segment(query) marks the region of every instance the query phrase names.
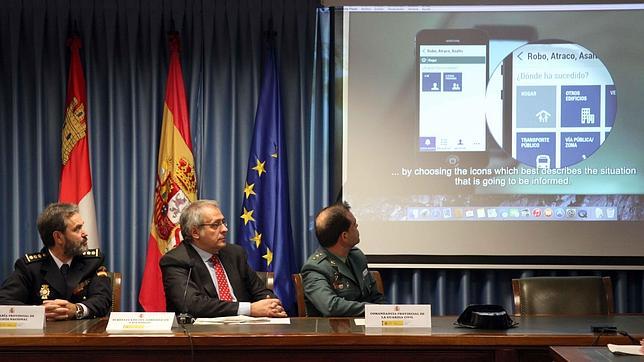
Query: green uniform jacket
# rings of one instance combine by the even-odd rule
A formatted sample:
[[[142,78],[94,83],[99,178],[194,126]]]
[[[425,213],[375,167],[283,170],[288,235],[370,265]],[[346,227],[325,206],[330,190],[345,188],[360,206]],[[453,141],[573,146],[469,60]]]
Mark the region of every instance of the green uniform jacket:
[[[305,298],[308,316],[322,316],[326,317],[335,316],[357,316],[364,315],[366,303],[386,303],[383,295],[377,291],[375,282],[367,268],[367,260],[364,254],[357,248],[353,248],[349,253],[346,264],[340,259],[324,248],[319,248],[307,261],[303,266],[301,272],[303,279]],[[353,273],[347,264],[352,265]]]

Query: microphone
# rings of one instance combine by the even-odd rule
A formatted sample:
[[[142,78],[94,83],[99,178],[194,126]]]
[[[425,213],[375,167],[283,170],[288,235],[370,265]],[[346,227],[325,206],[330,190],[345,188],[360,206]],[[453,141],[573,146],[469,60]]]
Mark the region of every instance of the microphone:
[[[187,307],[186,302],[187,290],[191,275],[193,267],[194,267],[194,262],[190,259],[189,266],[189,272],[186,281],[185,287],[184,287],[182,312],[177,316],[177,320],[179,324],[193,324],[194,320],[193,316],[187,313]]]

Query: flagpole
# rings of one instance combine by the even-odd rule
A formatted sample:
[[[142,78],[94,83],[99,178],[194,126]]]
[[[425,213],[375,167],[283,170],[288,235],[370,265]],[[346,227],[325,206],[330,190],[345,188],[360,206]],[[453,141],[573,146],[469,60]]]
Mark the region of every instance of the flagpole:
[[[154,198],[154,207],[143,278],[139,295],[139,301],[145,311],[166,311],[166,306],[162,278],[159,261],[163,255],[181,242],[181,235],[178,223],[181,212],[197,198],[197,183],[190,131],[190,124],[180,60],[180,47],[179,34],[173,31],[169,36],[170,60],[167,81],[158,158],[158,165]]]
[[[90,164],[88,116],[85,79],[80,58],[81,39],[79,35],[75,34],[68,39],[67,44],[70,49],[70,61],[68,81],[67,86],[65,119],[61,133],[61,155],[62,163],[60,180],[59,201],[77,204],[81,215],[84,221],[84,228],[88,235],[88,246],[95,249],[101,245],[97,225]]]
[[[247,175],[243,190],[240,238],[239,243],[247,250],[250,265],[257,271],[265,271],[274,272],[274,291],[290,315],[295,312],[295,297],[290,274],[295,272],[293,253],[293,245],[289,206],[289,196],[286,151],[282,116],[279,77],[274,41],[275,33],[271,28],[266,34],[266,51],[261,86],[248,162]]]

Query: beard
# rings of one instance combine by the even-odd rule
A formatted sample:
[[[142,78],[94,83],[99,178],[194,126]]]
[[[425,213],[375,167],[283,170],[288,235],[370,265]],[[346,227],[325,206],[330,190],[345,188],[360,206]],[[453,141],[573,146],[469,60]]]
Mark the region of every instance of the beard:
[[[85,245],[86,239],[83,239],[77,243],[67,240],[65,244],[64,251],[65,254],[72,257],[80,255],[85,251],[87,250],[87,246]]]

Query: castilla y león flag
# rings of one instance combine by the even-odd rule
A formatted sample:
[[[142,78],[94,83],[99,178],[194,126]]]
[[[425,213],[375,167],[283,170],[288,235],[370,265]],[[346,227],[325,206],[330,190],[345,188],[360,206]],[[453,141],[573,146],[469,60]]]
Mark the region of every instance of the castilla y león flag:
[[[81,215],[85,223],[84,228],[88,235],[88,247],[95,248],[100,245],[96,221],[95,207],[92,188],[92,180],[90,167],[87,116],[87,104],[85,88],[85,81],[79,51],[82,42],[78,36],[72,36],[68,41],[71,53],[66,99],[66,105],[65,118],[61,135],[62,151],[62,165],[60,181],[59,201],[78,204]]]
[[[154,206],[145,267],[139,297],[139,301],[145,311],[165,311],[166,306],[159,261],[162,255],[176,246],[181,240],[178,222],[182,210],[196,199],[196,189],[197,185],[192,148],[188,110],[186,103],[185,91],[179,55],[180,47],[178,34],[171,34],[169,42],[170,58],[165,97],[154,200]]]

